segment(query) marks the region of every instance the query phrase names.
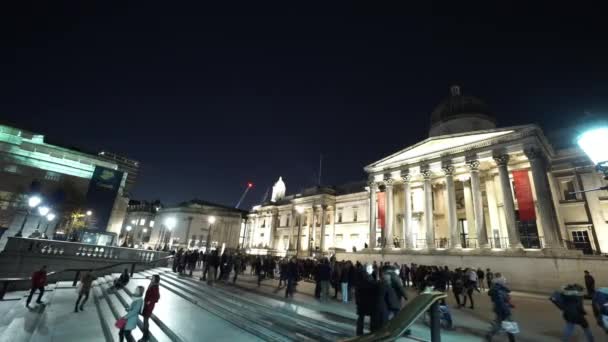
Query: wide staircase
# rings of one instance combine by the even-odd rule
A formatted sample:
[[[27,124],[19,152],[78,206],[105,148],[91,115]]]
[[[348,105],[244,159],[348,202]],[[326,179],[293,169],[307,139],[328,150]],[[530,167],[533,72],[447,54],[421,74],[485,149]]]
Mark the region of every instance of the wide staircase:
[[[197,279],[174,274],[169,268],[159,267],[135,273],[125,288],[116,290],[110,288],[118,273],[99,277],[94,281],[91,295],[82,312],[73,312],[78,292],[71,282],[60,282],[47,286],[42,305],[35,304],[36,294],[29,309],[24,306],[29,291],[18,291],[7,293],[4,301],[0,301],[0,342],[53,341],[118,341],[118,331],[114,326],[116,319],[124,315],[137,286],[148,286],[152,275],[161,274],[161,298],[156,307],[149,323],[151,341],[335,341],[353,337],[355,321],[352,316],[340,316],[253,292],[240,287],[218,284],[212,287]],[[393,340],[411,325],[417,313],[413,311],[403,317],[411,322],[393,325],[397,327],[383,334]],[[436,300],[430,297],[420,303],[416,310],[426,310]],[[132,332],[136,340],[140,340],[143,323],[140,315],[138,323],[139,328]]]

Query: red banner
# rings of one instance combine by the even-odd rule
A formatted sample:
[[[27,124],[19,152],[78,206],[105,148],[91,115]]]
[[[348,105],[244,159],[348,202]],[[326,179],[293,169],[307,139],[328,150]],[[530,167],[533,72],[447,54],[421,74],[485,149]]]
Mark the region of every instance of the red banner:
[[[517,170],[512,172],[514,181],[514,188],[515,196],[517,200],[519,212],[519,217],[520,221],[536,221],[535,210],[535,206],[530,182],[527,170]]]
[[[385,192],[378,192],[377,195],[377,204],[378,208],[377,208],[379,228],[382,229],[385,227],[385,223],[386,217],[385,218],[386,199]]]

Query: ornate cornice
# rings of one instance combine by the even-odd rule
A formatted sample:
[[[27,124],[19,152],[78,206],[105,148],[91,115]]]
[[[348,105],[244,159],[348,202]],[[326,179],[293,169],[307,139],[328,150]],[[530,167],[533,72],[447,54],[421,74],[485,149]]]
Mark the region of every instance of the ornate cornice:
[[[467,166],[471,172],[478,172],[479,170],[480,163],[479,160],[475,160],[477,159],[473,160],[467,161]]]
[[[408,170],[402,170],[400,175],[403,182],[406,183],[410,181],[412,177]]]
[[[502,154],[498,155],[492,156],[498,166],[506,166],[508,163],[510,158],[508,154]]]
[[[452,176],[454,172],[455,169],[453,165],[449,164],[442,166],[442,170],[445,174],[447,176]]]
[[[422,168],[420,172],[425,180],[430,180],[432,176],[433,175],[431,170],[427,168],[423,169]]]

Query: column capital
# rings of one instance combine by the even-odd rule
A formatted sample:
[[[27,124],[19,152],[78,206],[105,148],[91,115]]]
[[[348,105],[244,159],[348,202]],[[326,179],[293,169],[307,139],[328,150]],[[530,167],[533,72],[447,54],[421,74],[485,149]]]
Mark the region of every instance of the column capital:
[[[449,164],[447,164],[442,166],[442,169],[446,176],[452,176],[454,172],[455,169],[453,165]]]
[[[412,177],[409,171],[401,171],[401,178],[404,183],[409,183]]]
[[[544,160],[545,156],[540,149],[539,149],[535,147],[528,147],[524,149],[524,153],[526,156],[530,161],[535,160]]]
[[[508,163],[510,159],[510,156],[507,154],[500,154],[498,155],[494,155],[493,158],[498,166],[506,166]]]
[[[476,160],[471,160],[466,162],[467,166],[471,172],[475,172],[479,171],[480,161],[475,159]]]
[[[392,187],[394,183],[394,179],[392,178],[390,174],[386,174],[388,175],[385,175],[384,180],[383,182],[385,186],[390,187]]]
[[[426,168],[427,169],[421,169],[421,171],[420,172],[425,180],[430,180],[432,176],[432,171],[430,169]]]

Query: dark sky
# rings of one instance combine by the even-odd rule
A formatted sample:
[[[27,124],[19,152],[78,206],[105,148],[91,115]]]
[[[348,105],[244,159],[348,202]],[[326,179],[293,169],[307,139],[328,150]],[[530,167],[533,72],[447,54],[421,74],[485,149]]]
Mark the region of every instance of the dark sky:
[[[225,7],[211,7],[203,1],[187,5],[175,1],[19,2],[20,8],[0,7],[0,121],[45,134],[51,139],[89,151],[108,150],[141,161],[142,169],[134,195],[140,199],[159,199],[171,203],[196,197],[227,204],[235,204],[248,180],[256,184],[245,206],[258,202],[278,176],[284,176],[289,194],[315,184],[319,155],[324,154],[323,183],[333,184],[363,179],[363,166],[427,137],[430,111],[447,95],[450,84],[461,84],[464,95],[475,95],[485,100],[495,112],[500,126],[539,122],[547,131],[575,124],[583,112],[608,113],[608,36],[605,14],[600,8],[585,7],[578,1],[560,9],[554,1],[536,5],[513,5],[506,1],[425,3],[423,7],[409,7],[404,0],[380,7],[380,2],[296,2],[302,7],[285,7],[295,2],[223,2]]]

